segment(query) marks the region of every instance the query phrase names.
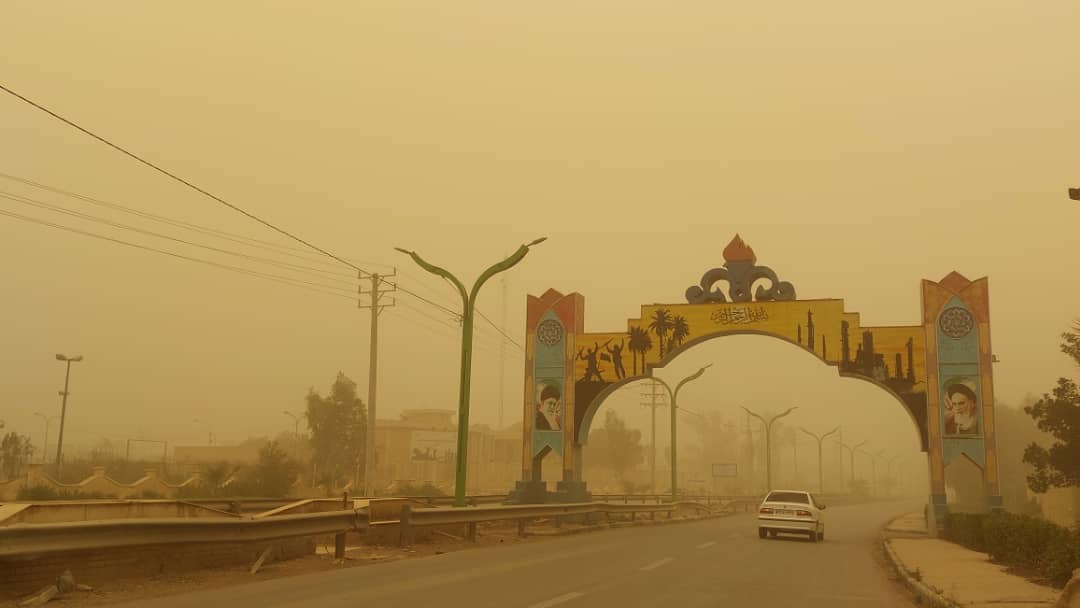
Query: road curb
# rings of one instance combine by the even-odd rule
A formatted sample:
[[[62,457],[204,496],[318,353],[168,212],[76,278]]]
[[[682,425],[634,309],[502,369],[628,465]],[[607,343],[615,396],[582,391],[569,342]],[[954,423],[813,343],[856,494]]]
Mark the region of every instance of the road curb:
[[[956,608],[960,604],[948,599],[921,581],[916,579],[909,571],[893,550],[885,531],[892,522],[890,521],[886,526],[881,535],[881,544],[893,568],[899,575],[906,587],[924,603],[935,608]]]

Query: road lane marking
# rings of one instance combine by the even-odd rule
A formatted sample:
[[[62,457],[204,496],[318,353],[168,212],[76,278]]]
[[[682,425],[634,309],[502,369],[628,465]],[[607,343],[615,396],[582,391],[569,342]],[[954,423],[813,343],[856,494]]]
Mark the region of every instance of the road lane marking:
[[[549,608],[572,600],[585,595],[583,592],[572,592],[529,606],[529,608]]]
[[[708,542],[707,542],[697,546],[698,549],[705,549],[712,546],[717,544],[717,542],[715,541],[710,541]]]
[[[674,558],[670,557],[667,557],[640,568],[641,571],[650,571],[660,567],[674,561]]]

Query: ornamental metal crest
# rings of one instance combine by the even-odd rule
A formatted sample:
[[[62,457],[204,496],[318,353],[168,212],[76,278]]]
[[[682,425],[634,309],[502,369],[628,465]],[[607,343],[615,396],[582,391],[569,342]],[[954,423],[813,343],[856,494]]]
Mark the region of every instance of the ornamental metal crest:
[[[791,283],[779,280],[776,273],[769,267],[756,265],[756,254],[737,234],[723,251],[724,267],[711,269],[704,274],[699,285],[690,286],[686,291],[687,302],[692,304],[723,303],[729,301],[723,291],[714,285],[721,281],[728,281],[728,294],[731,302],[772,301],[791,301],[796,299],[795,288]],[[751,291],[754,283],[759,280],[769,280],[769,286],[759,285],[755,292]]]

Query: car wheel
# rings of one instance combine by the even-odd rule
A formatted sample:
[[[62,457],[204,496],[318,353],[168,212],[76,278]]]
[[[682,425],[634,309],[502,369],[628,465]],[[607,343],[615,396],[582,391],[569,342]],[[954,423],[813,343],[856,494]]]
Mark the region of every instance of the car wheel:
[[[825,538],[824,529],[821,530],[823,531],[818,532],[817,535],[817,540],[822,542]]]
[[[760,539],[764,539],[766,538],[768,533],[766,529],[760,528],[759,529],[759,537]]]
[[[808,534],[810,541],[810,542],[815,543],[818,541],[818,534],[816,531],[812,531]]]

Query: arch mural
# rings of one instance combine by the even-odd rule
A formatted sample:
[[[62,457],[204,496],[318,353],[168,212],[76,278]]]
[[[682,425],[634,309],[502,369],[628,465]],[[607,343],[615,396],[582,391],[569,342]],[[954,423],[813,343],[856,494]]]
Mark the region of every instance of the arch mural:
[[[971,281],[954,272],[938,282],[923,280],[921,323],[907,326],[863,326],[859,313],[846,310],[841,299],[798,300],[794,285],[781,279],[771,268],[759,265],[753,250],[737,235],[723,251],[724,265],[710,270],[686,290],[683,303],[642,305],[640,317],[628,320],[622,332],[584,332],[584,296],[549,290],[540,297],[528,297],[522,479],[512,496],[513,502],[576,501],[590,498],[581,477],[582,453],[593,416],[606,396],[621,385],[648,377],[696,343],[732,334],[760,334],[782,339],[809,351],[844,376],[870,381],[894,396],[910,416],[920,435],[923,451],[929,454],[931,502],[937,515],[946,513],[944,467],[955,458],[966,457],[982,469],[991,507],[1000,507],[995,450],[988,286],[987,278]],[[550,493],[540,475],[542,459],[552,453],[562,457],[562,477]]]

